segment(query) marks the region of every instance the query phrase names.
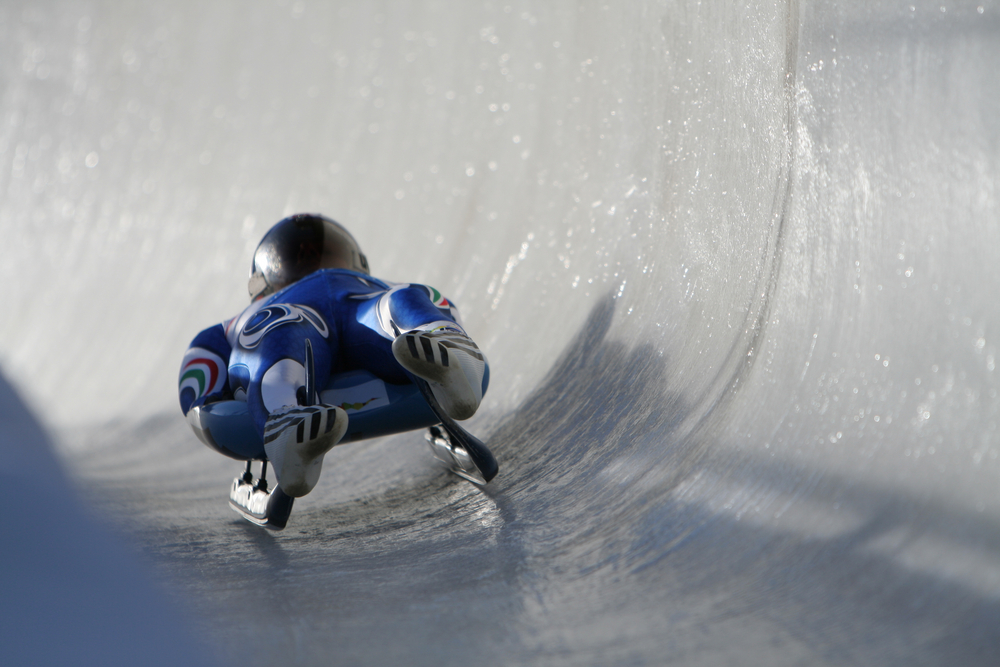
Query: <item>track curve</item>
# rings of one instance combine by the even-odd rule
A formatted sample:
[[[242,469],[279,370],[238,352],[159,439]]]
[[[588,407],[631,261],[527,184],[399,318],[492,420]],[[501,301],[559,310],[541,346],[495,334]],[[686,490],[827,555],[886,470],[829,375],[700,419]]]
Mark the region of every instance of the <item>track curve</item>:
[[[994,664],[1000,640],[1000,445],[997,440],[998,218],[1000,6],[915,3],[704,3],[679,0],[610,6],[585,3],[267,3],[87,4],[23,3],[1,8],[2,93],[0,229],[13,251],[0,273],[12,296],[0,333],[3,370],[60,436],[60,451],[95,503],[156,565],[153,577],[171,588],[223,662],[314,664],[896,664]],[[416,433],[334,449],[317,490],[297,504],[288,530],[274,535],[238,520],[224,502],[234,466],[197,443],[176,411],[172,378],[193,333],[242,309],[244,271],[257,238],[278,217],[298,210],[320,210],[352,228],[380,277],[431,283],[461,306],[467,327],[491,360],[491,393],[468,427],[488,441],[501,463],[500,476],[482,491],[444,473]]]

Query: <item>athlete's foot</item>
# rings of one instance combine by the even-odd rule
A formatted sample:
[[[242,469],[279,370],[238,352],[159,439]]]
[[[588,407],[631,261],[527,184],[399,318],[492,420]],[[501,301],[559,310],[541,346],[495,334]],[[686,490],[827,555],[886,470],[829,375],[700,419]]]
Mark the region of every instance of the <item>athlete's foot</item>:
[[[469,419],[477,410],[483,398],[482,386],[485,369],[485,358],[473,340],[457,328],[439,327],[431,330],[415,330],[401,334],[393,341],[392,348],[396,360],[407,370],[428,382],[435,397],[450,417],[457,420]]]
[[[265,423],[264,434],[264,447],[281,488],[289,497],[301,497],[312,491],[319,479],[325,454],[342,439],[347,429],[348,417],[341,408],[322,404],[310,406],[287,406],[272,412]]]

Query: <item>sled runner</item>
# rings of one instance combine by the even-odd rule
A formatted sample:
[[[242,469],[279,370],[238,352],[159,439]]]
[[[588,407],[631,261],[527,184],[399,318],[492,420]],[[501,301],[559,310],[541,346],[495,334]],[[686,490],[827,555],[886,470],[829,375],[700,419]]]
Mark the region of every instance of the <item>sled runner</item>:
[[[498,463],[486,445],[466,431],[453,420],[441,409],[426,382],[419,378],[414,378],[415,383],[441,424],[429,426],[426,438],[435,457],[447,464],[451,472],[478,485],[484,485],[494,478],[498,471]]]
[[[293,504],[294,498],[288,496],[277,486],[269,490],[266,475],[267,462],[262,462],[260,479],[254,479],[251,472],[251,462],[247,460],[246,469],[243,475],[234,479],[230,492],[230,506],[248,521],[273,530],[281,530],[286,526]]]

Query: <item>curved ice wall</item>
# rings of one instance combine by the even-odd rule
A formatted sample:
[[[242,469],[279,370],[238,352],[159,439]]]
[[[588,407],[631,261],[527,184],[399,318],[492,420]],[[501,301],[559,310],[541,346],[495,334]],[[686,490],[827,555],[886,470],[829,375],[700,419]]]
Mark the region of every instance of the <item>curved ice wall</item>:
[[[529,521],[552,523],[554,533],[523,533],[531,548],[561,564],[540,571],[540,619],[570,636],[613,609],[637,628],[639,656],[660,645],[666,583],[656,578],[677,563],[707,590],[697,608],[712,617],[712,594],[733,598],[726,609],[763,609],[802,638],[824,633],[796,610],[818,604],[837,646],[907,627],[942,653],[956,649],[922,592],[937,591],[949,613],[976,629],[970,651],[984,646],[1000,589],[996,348],[998,267],[999,6],[994,2],[723,3],[667,1],[636,3],[210,3],[28,3],[0,8],[3,83],[0,99],[2,278],[9,300],[0,324],[0,362],[43,414],[64,430],[173,413],[176,363],[192,333],[243,308],[250,251],[271,223],[292,211],[324,211],[354,230],[380,277],[432,283],[456,301],[494,368],[486,406],[471,424],[497,448],[504,474],[498,492]],[[621,588],[611,602],[582,604],[583,621],[559,605],[581,581]],[[856,605],[897,614],[895,622],[855,615]],[[574,586],[559,578],[574,567]]]
[[[193,331],[243,307],[250,253],[265,229],[289,211],[318,210],[345,222],[359,236],[379,276],[437,284],[459,303],[499,369],[494,405],[509,410],[535,385],[599,299],[616,297],[627,339],[654,338],[695,376],[706,353],[717,368],[731,351],[730,327],[754,321],[786,196],[790,147],[788,78],[788,7],[753,12],[726,23],[732,8],[639,6],[618,10],[565,3],[538,13],[510,5],[266,4],[251,9],[219,3],[204,7],[29,6],[7,10],[4,152],[10,159],[2,218],[11,249],[4,276],[16,296],[16,316],[5,318],[6,361],[36,396],[66,392],[53,414],[61,424],[92,422],[163,409],[173,398],[173,365]],[[695,331],[724,315],[722,343],[707,345]]]

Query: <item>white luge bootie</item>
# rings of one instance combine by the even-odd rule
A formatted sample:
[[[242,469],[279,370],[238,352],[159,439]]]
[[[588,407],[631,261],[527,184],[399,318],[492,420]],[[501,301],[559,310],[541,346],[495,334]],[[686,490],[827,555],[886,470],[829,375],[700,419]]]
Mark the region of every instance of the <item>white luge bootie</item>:
[[[427,381],[435,397],[450,417],[457,420],[472,418],[483,398],[482,386],[486,363],[484,356],[474,341],[462,331],[453,326],[427,325],[435,328],[419,329],[403,333],[393,341],[392,348],[395,358],[405,369]]]
[[[347,429],[348,416],[341,408],[322,404],[310,406],[286,406],[272,412],[265,423],[264,434],[264,448],[282,490],[290,497],[301,497],[312,491],[319,479],[325,454],[342,439]]]

